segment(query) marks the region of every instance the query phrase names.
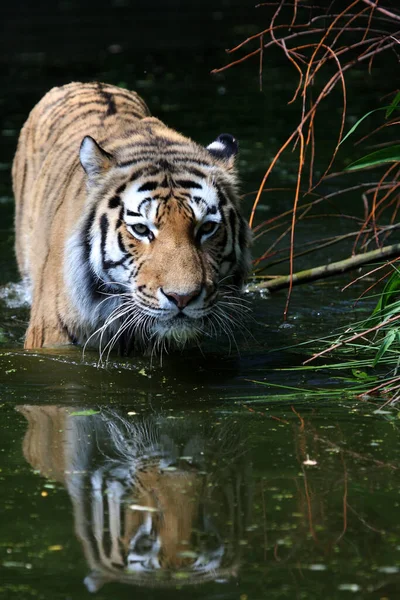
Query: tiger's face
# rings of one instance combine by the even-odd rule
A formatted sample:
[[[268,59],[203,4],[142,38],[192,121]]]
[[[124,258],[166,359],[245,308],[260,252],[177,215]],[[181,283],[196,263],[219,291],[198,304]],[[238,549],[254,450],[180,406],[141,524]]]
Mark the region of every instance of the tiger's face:
[[[238,299],[249,264],[249,238],[248,227],[240,213],[233,164],[238,145],[232,136],[223,134],[207,148],[203,148],[166,127],[154,118],[142,120],[141,128],[128,147],[117,148],[113,154],[106,153],[90,136],[83,139],[80,154],[81,163],[87,174],[88,202],[91,208],[83,226],[84,235],[75,236],[80,250],[86,254],[87,286],[94,301],[90,307],[85,303],[91,317],[101,323],[101,335],[107,330],[115,336],[132,333],[151,343],[171,341],[181,344],[204,333],[212,334],[225,325],[230,331],[231,323],[243,308]],[[88,290],[79,290],[76,297],[83,296]],[[76,253],[77,243],[71,250]]]
[[[125,509],[125,534],[122,539],[122,546],[125,554],[124,561],[125,568],[128,572],[144,574],[162,570],[172,572],[183,569],[195,576],[219,569],[226,558],[227,549],[212,517],[208,512],[210,508],[205,499],[206,478],[198,473],[196,468],[192,466],[190,471],[178,470],[172,473],[161,473],[156,470],[148,470],[139,474],[133,494],[138,504],[129,504]],[[143,507],[149,510],[131,510]]]

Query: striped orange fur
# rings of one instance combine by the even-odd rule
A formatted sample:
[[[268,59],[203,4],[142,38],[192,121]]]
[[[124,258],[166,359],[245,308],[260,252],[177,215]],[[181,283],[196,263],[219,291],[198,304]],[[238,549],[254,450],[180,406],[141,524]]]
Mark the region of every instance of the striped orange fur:
[[[234,164],[237,145],[232,135],[224,134],[205,148],[153,118],[143,100],[134,92],[101,83],[73,83],[51,90],[33,109],[21,132],[12,171],[16,208],[16,252],[20,273],[29,288],[32,302],[30,320],[25,340],[25,348],[65,345],[72,342],[97,344],[103,353],[118,343],[128,349],[136,340],[143,346],[162,345],[170,341],[182,344],[204,333],[213,333],[222,328],[230,332],[230,318],[241,313],[240,289],[249,266],[249,229],[240,213]]]

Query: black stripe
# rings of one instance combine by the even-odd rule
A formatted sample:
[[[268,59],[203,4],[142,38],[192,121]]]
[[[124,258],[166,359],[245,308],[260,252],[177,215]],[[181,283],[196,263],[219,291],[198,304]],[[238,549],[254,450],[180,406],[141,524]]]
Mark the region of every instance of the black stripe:
[[[121,199],[120,198],[118,195],[116,195],[109,199],[108,205],[109,209],[114,209],[120,206]]]
[[[149,181],[145,183],[138,189],[138,192],[151,191],[155,190],[158,186],[158,182],[154,181]]]
[[[142,217],[141,213],[135,212],[128,209],[126,209],[126,215],[129,216],[138,217]]]
[[[142,208],[145,204],[148,204],[152,202],[152,198],[148,198],[143,199],[140,203],[138,207],[138,211],[140,212]],[[139,216],[143,216],[142,214]]]
[[[210,167],[211,163],[197,160],[194,156],[185,156],[174,150],[173,151],[166,149],[162,151],[162,156],[167,157],[170,161],[169,163],[166,159],[155,160],[155,154],[158,150],[156,146],[154,146],[148,150],[141,150],[141,145],[137,144],[134,149],[137,149],[137,153],[135,157],[122,163],[118,163],[118,166],[127,166],[130,164],[135,164],[141,160],[145,161],[151,159],[159,168],[159,170],[167,170],[171,172],[177,172],[177,165],[180,164],[192,164],[200,166]],[[128,148],[123,145],[124,152]]]
[[[235,212],[233,208],[231,208],[229,212],[229,224],[231,229],[232,241],[232,251],[235,255],[236,241],[236,216]]]
[[[218,199],[219,201],[219,209],[227,204],[227,199],[226,197],[219,186],[216,186]]]
[[[129,267],[124,264],[128,260],[126,255],[117,261],[110,261],[106,260],[103,266],[105,270],[109,270],[116,267],[121,266],[126,270],[129,270]]]
[[[96,214],[96,207],[94,207],[90,213],[88,217],[84,228],[82,237],[83,237],[82,243],[84,255],[84,261],[86,268],[87,284],[89,292],[92,296],[92,300],[98,300],[100,295],[99,292],[99,281],[95,275],[91,266],[90,260],[91,244],[91,239],[90,232],[94,222]]]
[[[192,175],[196,176],[200,178],[204,178],[206,176],[205,173],[204,173],[197,169],[193,167],[189,168],[186,170]]]
[[[105,252],[109,223],[108,218],[106,214],[102,214],[100,221],[101,241],[101,253],[103,265],[103,268],[106,262]]]
[[[108,90],[105,90],[103,84],[99,82],[97,84],[97,89],[103,101],[107,108],[107,110],[105,116],[110,116],[116,114],[116,106],[113,97],[112,93]]]
[[[186,164],[194,164],[200,166],[209,167],[213,164],[211,163],[199,160],[194,157],[186,156],[186,157],[179,154],[180,155],[176,155],[174,163],[180,164],[185,163],[186,168]],[[202,176],[204,177],[204,173]]]
[[[101,245],[102,265],[104,270],[106,270],[120,266],[125,262],[127,258],[127,254],[126,250],[121,243],[120,247],[125,255],[118,261],[106,260],[106,246],[107,236],[109,228],[109,223],[107,215],[103,214],[100,220],[101,241]],[[120,239],[118,237],[118,243],[120,243]]]
[[[117,112],[115,103],[112,94],[108,92],[104,92],[103,94],[107,104],[107,109],[106,116],[111,116],[115,114]]]
[[[175,183],[176,185],[185,189],[202,189],[202,187],[199,183],[189,180],[176,180]]]
[[[143,266],[145,262],[146,261],[142,261],[140,264],[136,264],[135,266],[135,270],[133,274],[134,277],[136,278]],[[141,287],[143,287],[142,285]]]
[[[146,173],[146,169],[140,169],[138,170],[133,172],[130,177],[130,181],[134,181],[136,179],[140,177]],[[120,166],[119,164],[118,166]]]
[[[221,241],[221,247],[225,249],[228,239],[226,228],[224,226],[223,231],[223,237]]]
[[[145,159],[141,158],[135,158],[137,159],[132,159],[125,161],[117,163],[116,166],[122,168],[126,167],[131,166],[140,162],[144,162]]]
[[[121,232],[119,230],[118,235],[118,237],[117,238],[119,247],[122,253],[126,254],[126,249],[123,243],[123,240]]]
[[[162,189],[167,189],[171,187],[171,184],[167,177],[168,176],[164,176],[163,180],[162,181],[159,185],[159,187],[164,188]]]
[[[241,216],[239,219],[239,245],[241,249],[244,249],[247,245],[247,238],[246,233],[247,229],[246,224],[243,218]]]
[[[155,150],[164,152],[164,147],[174,147],[176,148],[175,152],[179,152],[182,156],[182,150],[187,149],[187,144],[169,140],[165,138],[156,138],[152,137],[149,141],[141,141],[133,143],[127,144],[123,147],[128,150],[131,149],[146,149],[151,150],[153,153]],[[135,133],[133,132],[125,132],[128,137],[130,133]]]

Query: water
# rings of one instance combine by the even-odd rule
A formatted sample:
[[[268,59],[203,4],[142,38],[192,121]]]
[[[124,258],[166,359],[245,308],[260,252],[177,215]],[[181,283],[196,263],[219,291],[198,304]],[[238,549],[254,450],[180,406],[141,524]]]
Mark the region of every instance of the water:
[[[7,66],[2,75],[2,143],[0,147],[0,305],[1,327],[0,350],[0,476],[1,480],[0,597],[10,599],[84,599],[93,594],[100,600],[136,598],[183,598],[244,600],[279,599],[397,599],[400,590],[399,465],[400,450],[397,411],[379,399],[360,399],[351,390],[351,371],[329,369],[296,370],[312,349],[298,344],[324,336],[371,310],[373,299],[353,307],[360,285],[340,293],[349,276],[295,289],[287,323],[283,323],[284,291],[269,297],[252,294],[252,316],[233,348],[226,339],[205,343],[202,354],[196,349],[157,358],[111,356],[109,363],[99,368],[97,354],[80,350],[24,352],[21,344],[29,314],[18,281],[13,251],[12,198],[8,173],[19,129],[33,105],[49,87],[78,79],[100,79],[139,90],[156,116],[206,145],[222,132],[233,132],[241,141],[240,167],[246,214],[266,166],[295,121],[295,112],[285,104],[291,93],[291,72],[275,54],[265,68],[263,94],[257,90],[258,67],[241,68],[211,79],[209,71],[227,61],[222,50],[257,30],[252,4],[218,2],[182,9],[175,20],[161,8],[154,13],[142,2],[139,21],[129,25],[130,2],[116,2],[113,10],[100,6],[93,21],[103,40],[85,35],[88,17],[71,2],[59,5],[60,14],[43,2],[29,30],[28,15],[18,13],[18,3],[8,7]],[[319,217],[298,227],[297,244],[355,228],[348,220]],[[375,106],[383,92],[356,73],[349,97],[358,99],[349,109],[358,115]],[[293,195],[289,193],[269,194],[263,200],[259,220],[290,208]],[[327,157],[338,114],[332,99],[323,116],[321,162]],[[296,268],[344,257],[348,246],[341,245],[297,261]],[[280,164],[270,185],[293,185],[296,164],[289,155]],[[53,29],[62,22],[69,33],[61,45]],[[275,241],[273,231],[254,251]]]

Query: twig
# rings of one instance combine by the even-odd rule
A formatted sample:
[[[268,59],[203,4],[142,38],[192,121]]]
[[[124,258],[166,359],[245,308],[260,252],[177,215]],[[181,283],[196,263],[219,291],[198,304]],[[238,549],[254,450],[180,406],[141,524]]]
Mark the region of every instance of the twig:
[[[271,280],[253,284],[247,287],[249,292],[262,290],[277,291],[277,290],[289,287],[292,279],[292,286],[298,285],[326,278],[353,270],[367,264],[387,258],[400,255],[400,243],[381,248],[332,263],[301,271],[292,275],[277,277]]]
[[[341,242],[345,240],[358,235],[358,231],[355,231],[345,234],[308,242],[300,246],[298,244],[297,249],[306,248],[301,252],[295,254],[294,259],[313,253],[330,246]],[[285,256],[256,269],[255,273],[258,275],[267,269],[287,261],[289,257]],[[381,227],[377,235],[386,234],[400,227],[400,223]],[[276,251],[272,255],[276,255],[283,252],[287,252],[290,248],[287,247]],[[268,257],[262,257],[254,262],[255,266]],[[364,231],[364,233],[370,233],[374,230],[370,228]],[[335,216],[342,218],[342,215],[325,215],[331,217]],[[356,280],[361,279],[367,275],[363,275]],[[378,269],[382,268],[386,265],[381,265]],[[318,216],[308,218],[321,218]],[[344,287],[349,287],[353,282]],[[393,262],[398,259],[396,257]]]
[[[389,17],[392,19],[400,21],[400,16],[390,11],[379,6],[378,3],[372,2],[372,0],[362,0],[364,3],[372,7],[383,14]]]

